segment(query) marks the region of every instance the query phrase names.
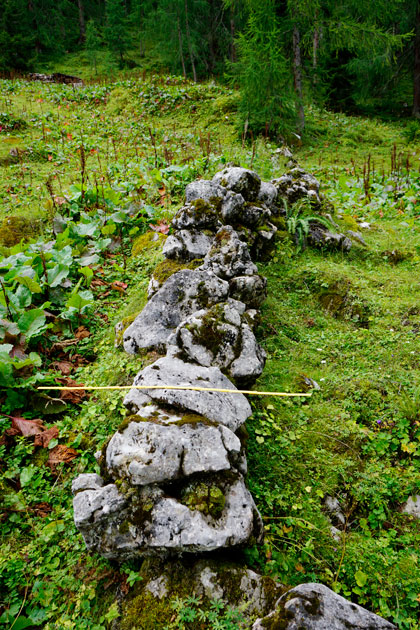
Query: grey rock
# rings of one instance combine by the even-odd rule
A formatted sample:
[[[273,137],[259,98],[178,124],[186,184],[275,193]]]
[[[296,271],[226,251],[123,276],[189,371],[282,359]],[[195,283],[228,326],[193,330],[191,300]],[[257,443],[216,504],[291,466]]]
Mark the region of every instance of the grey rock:
[[[183,390],[173,390],[165,389],[164,385],[186,386],[235,390],[235,386],[227,379],[217,367],[204,367],[187,363],[181,360],[170,356],[166,356],[145,368],[135,377],[133,385],[152,386],[162,385],[162,389],[148,389],[143,392],[135,389],[130,390],[124,400],[125,406],[132,412],[144,417],[144,412],[151,403],[159,403],[169,405],[178,409],[189,411],[203,416],[212,422],[225,425],[234,432],[240,427],[251,414],[251,408],[246,398],[241,394],[233,394],[221,392],[214,392]]]
[[[240,222],[240,218],[242,214],[243,210],[245,206],[245,200],[241,194],[235,193],[231,191],[227,191],[226,196],[223,201],[221,207],[221,217],[224,224],[230,224]]]
[[[219,277],[226,279],[230,279],[236,276],[254,275],[258,272],[257,268],[251,259],[247,244],[240,239],[236,231],[230,226],[225,226],[216,233],[211,247],[206,255],[202,266],[197,269],[210,271]]]
[[[299,167],[295,167],[279,178],[272,181],[278,192],[278,198],[282,198],[286,200],[287,204],[290,205],[301,199],[308,198],[314,205],[319,205],[321,201],[319,193],[320,184],[317,179]]]
[[[172,221],[172,227],[176,230],[192,230],[201,230],[205,229],[212,230],[216,230],[220,228],[222,224],[220,220],[220,209],[212,204],[201,199],[196,199],[196,200],[186,204],[178,211]]]
[[[325,506],[328,512],[332,515],[338,520],[340,524],[345,525],[346,519],[343,511],[337,498],[327,495],[325,498]]]
[[[223,200],[227,194],[227,190],[214,181],[210,180],[196,180],[186,186],[185,193],[186,202],[189,203],[198,199],[201,199],[214,205],[217,200]]]
[[[162,599],[168,595],[168,580],[166,576],[162,575],[162,576],[148,582],[145,586],[145,590],[146,590],[159,600]]]
[[[240,454],[241,446],[240,442],[235,434],[224,426],[217,427],[199,423],[179,425],[160,425],[153,422],[137,422],[133,421],[121,432],[116,432],[109,442],[106,452],[106,462],[107,470],[114,479],[124,479],[134,486],[168,481],[204,472],[215,472],[232,469],[230,457]]]
[[[361,244],[366,247],[367,246],[366,242],[362,236],[359,232],[356,232],[349,230],[345,233],[352,239],[355,240]]]
[[[258,195],[257,200],[267,205],[271,210],[271,206],[275,204],[277,200],[278,192],[277,188],[271,183],[262,181],[261,182],[260,190]]]
[[[408,498],[401,511],[406,514],[410,515],[416,518],[420,519],[420,495],[413,495]]]
[[[396,630],[396,626],[376,615],[338,595],[324,585],[315,583],[309,583],[297,586],[280,597],[276,605],[276,610],[262,619],[258,619],[252,626],[252,630],[264,630],[268,627],[280,627],[286,630],[329,630]]]
[[[84,473],[75,478],[72,483],[72,493],[75,494],[78,492],[83,490],[96,489],[103,486],[103,482],[102,478],[98,475],[94,473]]]
[[[258,344],[248,322],[249,318],[243,303],[230,300],[224,303],[220,303],[208,310],[199,311],[188,318],[179,326],[172,341],[179,349],[184,359],[194,361],[204,366],[215,366],[220,368],[228,377],[233,379],[237,384],[243,386],[252,384],[261,375],[265,362],[265,353]],[[241,311],[237,310],[237,304],[241,306]]]
[[[196,230],[180,230],[166,239],[162,252],[165,257],[170,259],[174,259],[182,261],[190,261],[196,259],[203,258],[207,253],[210,248],[212,242],[212,238]]]
[[[234,192],[241,194],[246,201],[253,201],[257,198],[260,188],[261,180],[257,173],[248,169],[237,167],[228,167],[215,174],[212,181]]]
[[[211,273],[204,271],[182,270],[172,275],[153,296],[131,325],[125,330],[123,338],[124,348],[129,354],[134,354],[141,348],[155,348],[159,349],[165,347],[168,337],[187,316],[196,311],[214,304],[227,298],[229,287],[227,283]]]
[[[267,282],[263,276],[257,274],[250,276],[240,276],[232,279],[229,284],[229,295],[236,300],[244,302],[248,307],[258,309],[266,298],[267,294],[266,290]]]
[[[352,248],[352,241],[343,234],[330,232],[323,224],[312,221],[310,223],[309,232],[307,236],[307,241],[310,246],[323,247],[333,250],[341,250],[347,252]]]
[[[177,498],[173,498],[155,486],[144,486],[132,490],[125,496],[121,494],[116,485],[112,484],[93,490],[88,490],[78,493],[74,499],[74,513],[76,526],[82,534],[89,549],[96,551],[106,558],[122,561],[146,555],[174,553],[203,552],[213,551],[225,547],[233,547],[244,544],[253,538],[260,541],[262,534],[262,523],[251,495],[245,485],[242,477],[239,475],[231,481],[220,481],[218,485],[225,496],[223,509],[214,517],[197,509],[191,509]]]

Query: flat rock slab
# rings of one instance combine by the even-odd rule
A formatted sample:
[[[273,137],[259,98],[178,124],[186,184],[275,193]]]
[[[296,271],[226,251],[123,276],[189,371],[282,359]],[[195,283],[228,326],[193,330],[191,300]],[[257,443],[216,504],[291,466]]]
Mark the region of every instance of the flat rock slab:
[[[187,316],[196,311],[225,300],[228,296],[229,286],[227,282],[219,278],[210,272],[205,271],[181,270],[171,276],[153,296],[140,314],[126,330],[123,337],[124,349],[130,354],[134,354],[142,348],[152,348],[161,349],[165,347],[168,337]]]
[[[232,469],[231,458],[239,454],[241,447],[240,441],[234,433],[224,426],[209,426],[200,423],[177,425],[161,425],[141,420],[140,422],[130,422],[122,432],[116,432],[109,442],[106,452],[106,460],[107,472],[115,479],[125,479],[133,486],[170,481],[198,473],[228,470]]]
[[[134,413],[143,416],[142,409],[151,403],[156,402],[199,414],[212,422],[225,425],[232,431],[236,431],[252,413],[249,402],[243,394],[232,394],[228,393],[184,390],[173,390],[165,389],[163,385],[188,386],[204,388],[216,388],[236,390],[235,386],[227,379],[217,367],[204,367],[188,363],[168,355],[140,371],[134,380],[133,385],[150,386],[157,386],[162,385],[162,389],[139,390],[133,389],[128,393],[124,400],[124,405]]]
[[[89,549],[96,551],[106,558],[122,561],[148,555],[175,553],[207,552],[245,544],[252,538],[260,541],[262,533],[261,519],[242,477],[238,475],[234,480],[224,482],[224,507],[216,518],[197,509],[191,509],[177,498],[171,497],[156,487],[147,486],[125,495],[120,492],[115,484],[111,484],[77,492],[73,502],[75,523]]]
[[[343,630],[398,630],[395,626],[382,618],[347,600],[321,584],[312,583],[298,585],[280,597],[276,604],[275,610],[267,616],[256,621],[251,630],[266,630],[270,628],[281,628],[285,630]]]

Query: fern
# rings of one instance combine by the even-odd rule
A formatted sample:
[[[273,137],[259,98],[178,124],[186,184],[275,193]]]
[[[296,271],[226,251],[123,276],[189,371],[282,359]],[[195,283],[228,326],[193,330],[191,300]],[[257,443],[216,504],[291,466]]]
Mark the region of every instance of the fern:
[[[325,217],[318,215],[314,215],[306,214],[312,210],[310,199],[301,199],[290,207],[285,202],[286,218],[286,224],[287,230],[294,238],[298,252],[302,251],[306,246],[306,240],[310,229],[311,223],[318,223],[333,231],[335,230],[333,223]]]

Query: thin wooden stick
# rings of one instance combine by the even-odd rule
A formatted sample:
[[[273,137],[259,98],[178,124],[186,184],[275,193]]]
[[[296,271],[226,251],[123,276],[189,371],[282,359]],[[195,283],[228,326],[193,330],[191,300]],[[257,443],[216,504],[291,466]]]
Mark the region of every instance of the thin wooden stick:
[[[142,386],[129,385],[125,386],[72,386],[74,387],[57,386],[45,387],[47,386],[38,387],[37,390],[55,390],[59,391],[90,390],[129,390],[133,389],[144,390],[179,390],[216,392],[236,394],[242,394],[268,396],[293,397],[311,397],[313,393],[299,393],[277,392],[258,391],[248,390],[237,390],[218,388],[209,388],[189,386],[145,385]]]

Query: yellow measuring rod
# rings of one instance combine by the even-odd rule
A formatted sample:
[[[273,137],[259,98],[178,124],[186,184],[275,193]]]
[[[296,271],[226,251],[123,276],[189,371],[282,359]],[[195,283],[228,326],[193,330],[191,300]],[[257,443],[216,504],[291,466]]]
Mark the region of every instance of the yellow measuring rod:
[[[79,390],[129,390],[133,389],[142,390],[183,390],[203,392],[217,392],[235,394],[241,394],[265,396],[290,397],[311,397],[313,393],[298,393],[280,392],[262,391],[246,390],[215,388],[198,387],[187,385],[129,385],[125,386],[44,386],[36,388],[39,390],[54,390],[58,391]]]

